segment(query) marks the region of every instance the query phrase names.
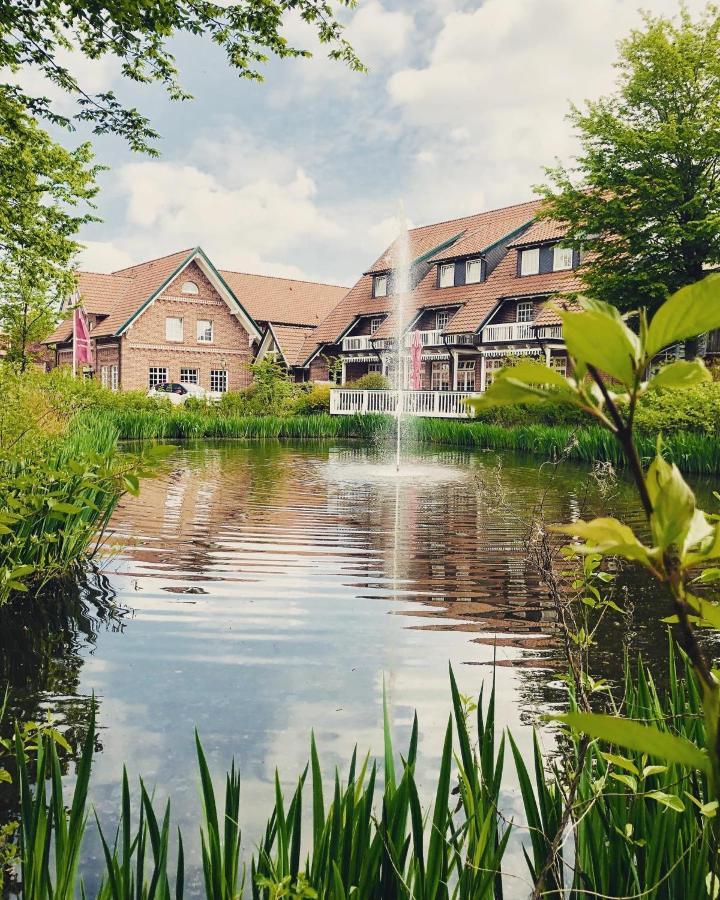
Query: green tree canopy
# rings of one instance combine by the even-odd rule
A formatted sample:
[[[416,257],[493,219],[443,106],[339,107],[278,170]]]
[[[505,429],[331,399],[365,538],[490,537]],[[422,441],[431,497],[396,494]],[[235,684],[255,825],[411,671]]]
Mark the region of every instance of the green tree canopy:
[[[89,144],[83,144],[75,150],[68,150],[55,143],[18,102],[0,90],[0,183],[3,189],[0,210],[0,328],[10,342],[11,353],[25,365],[27,344],[43,337],[52,327],[59,301],[67,297],[74,287],[72,264],[79,247],[75,239],[79,227],[93,218],[90,211],[97,189],[95,178],[97,171]]]
[[[344,61],[353,69],[363,68],[348,42],[342,38],[342,29],[328,0],[242,0],[233,4],[204,0],[23,0],[0,0],[0,66],[16,71],[34,69],[78,99],[79,110],[74,119],[91,123],[95,133],[111,132],[122,135],[133,149],[152,152],[151,144],[157,134],[139,110],[124,106],[113,92],[88,93],[58,57],[58,50],[74,50],[92,59],[113,56],[122,61],[122,74],[136,82],[163,84],[174,99],[188,98],[179,83],[173,56],[168,47],[170,38],[177,33],[205,35],[224,51],[229,64],[242,77],[261,79],[259,66],[272,54],[282,58],[312,55],[307,50],[291,46],[282,33],[285,16],[295,14],[314,27],[321,42],[328,45],[330,57]],[[67,127],[72,125],[72,119],[60,114],[45,97],[31,95],[19,87],[5,85],[32,114]],[[336,6],[353,6],[356,0],[337,0]]]
[[[572,110],[570,116],[581,142],[581,152],[574,166],[548,169],[551,186],[538,189],[546,201],[544,214],[566,225],[569,241],[590,251],[582,274],[590,294],[623,309],[644,306],[653,311],[672,292],[702,277],[704,264],[720,262],[720,10],[713,4],[695,21],[684,7],[675,21],[646,15],[643,28],[634,31],[620,45],[618,88],[615,94]]]

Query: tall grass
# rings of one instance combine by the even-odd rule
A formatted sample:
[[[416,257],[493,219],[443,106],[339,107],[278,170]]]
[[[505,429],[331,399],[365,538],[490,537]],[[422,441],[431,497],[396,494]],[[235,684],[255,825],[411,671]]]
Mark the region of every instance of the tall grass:
[[[350,439],[373,440],[392,433],[395,427],[394,418],[382,415],[331,416],[327,414],[304,416],[224,416],[180,409],[151,411],[136,409],[105,409],[83,414],[80,420],[93,423],[93,429],[115,429],[122,440],[172,440],[213,438],[306,440],[317,439]],[[547,459],[563,458],[588,463],[607,461],[619,468],[624,466],[624,457],[612,435],[600,428],[537,424],[505,426],[478,421],[414,418],[408,422],[408,438],[420,444],[432,444],[523,453]],[[696,474],[715,474],[720,472],[720,436],[702,433],[678,431],[668,434],[664,440],[664,452],[683,471]],[[655,453],[655,435],[639,435],[639,448],[642,455],[651,459]]]
[[[201,794],[201,859],[205,897],[226,900],[248,895],[257,900],[285,897],[372,900],[499,900],[520,877],[529,886],[542,878],[542,896],[686,898],[703,896],[710,860],[714,858],[712,820],[716,812],[704,776],[680,766],[657,765],[650,745],[645,753],[622,754],[612,745],[596,742],[582,755],[572,735],[560,736],[561,754],[553,761],[543,756],[538,740],[528,760],[511,737],[496,734],[494,690],[478,699],[472,737],[470,725],[473,709],[459,693],[451,671],[452,710],[445,732],[433,803],[423,804],[416,779],[419,727],[415,718],[406,752],[397,757],[385,707],[384,754],[378,761],[353,753],[344,779],[336,769],[328,795],[315,740],[311,738],[309,762],[287,796],[276,773],[272,810],[261,840],[247,867],[241,861],[239,776],[234,765],[226,777],[224,807],[219,806],[201,743],[196,740]],[[55,747],[49,743],[40,750],[34,788],[18,744],[22,816],[18,896],[24,900],[77,897],[95,726],[92,717],[79,762],[72,798],[64,797]],[[123,771],[119,824],[112,841],[100,830],[104,870],[97,896],[103,900],[181,900],[185,888],[185,862],[181,834],[172,842],[169,801],[160,817],[142,780],[136,822],[132,818],[131,790]],[[662,698],[641,663],[634,672],[626,665],[625,712],[635,719],[693,738],[702,738],[703,723],[697,686],[684,664],[678,667],[671,647],[669,688]],[[563,791],[579,765],[579,787],[571,821],[573,837],[560,833]],[[510,820],[503,809],[509,779],[519,786],[523,813]],[[527,872],[512,870],[504,860],[510,839],[523,843]],[[174,850],[179,862],[171,869],[169,860]],[[505,762],[509,743],[512,769]]]

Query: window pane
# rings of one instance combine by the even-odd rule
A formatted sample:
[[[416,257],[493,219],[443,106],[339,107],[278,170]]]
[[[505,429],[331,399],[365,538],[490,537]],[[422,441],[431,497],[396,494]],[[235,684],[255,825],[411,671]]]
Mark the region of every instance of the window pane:
[[[554,247],[553,269],[556,271],[572,269],[573,265],[573,253],[572,249],[559,246]]]
[[[118,387],[118,381],[119,373],[117,364],[110,367],[111,371],[110,376],[111,374],[110,385],[112,391],[117,391]]]
[[[382,322],[382,318],[373,318],[370,322],[370,335],[375,334],[379,328]]]
[[[380,276],[375,276],[374,283],[374,295],[377,297],[382,297],[387,295],[387,275],[382,275]]]
[[[516,322],[530,322],[533,318],[533,306],[532,302],[524,302],[518,304],[516,314]]]
[[[149,387],[152,388],[166,383],[168,379],[167,367],[149,367]]]
[[[448,287],[454,285],[454,264],[445,264],[440,267],[440,287]]]
[[[449,390],[450,385],[449,374],[449,363],[445,362],[433,362],[431,376],[431,390]]]
[[[197,322],[197,340],[200,342],[213,342],[213,322],[210,320],[205,320],[199,319]]]
[[[166,317],[166,340],[174,342],[183,342],[183,319],[178,317]]]
[[[199,384],[199,373],[197,368],[180,368],[180,381],[186,383],[195,384]]]
[[[481,260],[468,260],[466,263],[466,283],[468,284],[479,283],[481,279]]]
[[[537,274],[539,271],[539,248],[533,248],[531,249],[521,251],[521,275],[528,275]]]
[[[210,370],[210,392],[222,393],[227,391],[227,370]]]
[[[183,294],[197,295],[199,292],[197,284],[191,281],[187,281],[182,284],[181,291]]]
[[[458,390],[463,391],[475,391],[475,380],[476,364],[474,360],[467,360],[458,362]]]
[[[444,310],[436,312],[436,329],[439,330],[443,329],[448,323],[450,319],[450,313]]]

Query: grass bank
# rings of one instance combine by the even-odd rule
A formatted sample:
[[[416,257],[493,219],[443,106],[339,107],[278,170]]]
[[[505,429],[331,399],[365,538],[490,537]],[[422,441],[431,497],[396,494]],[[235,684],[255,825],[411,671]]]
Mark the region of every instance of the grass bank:
[[[381,415],[332,416],[325,414],[306,416],[219,416],[200,411],[162,410],[108,409],[82,413],[84,419],[93,421],[98,428],[113,427],[123,440],[244,439],[350,439],[375,440],[391,433],[396,425],[392,417]],[[416,418],[408,422],[409,437],[419,443],[525,453],[548,460],[562,457],[586,463],[603,461],[622,468],[623,460],[616,442],[609,433],[599,428],[570,425],[501,425],[488,422]],[[675,431],[666,435],[664,442],[667,456],[686,474],[720,474],[720,437],[703,432]],[[640,452],[648,459],[655,455],[655,436],[647,433],[639,436]]]

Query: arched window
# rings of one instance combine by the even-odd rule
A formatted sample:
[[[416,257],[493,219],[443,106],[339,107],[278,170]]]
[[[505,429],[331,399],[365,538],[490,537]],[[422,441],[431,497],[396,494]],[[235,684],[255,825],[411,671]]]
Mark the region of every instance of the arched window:
[[[182,284],[181,291],[184,294],[192,295],[196,295],[200,292],[196,283],[191,281],[187,281]]]

